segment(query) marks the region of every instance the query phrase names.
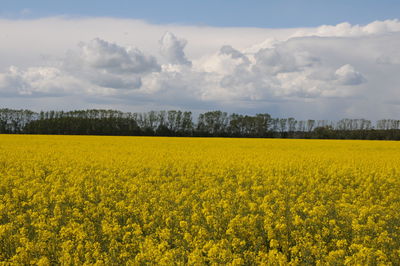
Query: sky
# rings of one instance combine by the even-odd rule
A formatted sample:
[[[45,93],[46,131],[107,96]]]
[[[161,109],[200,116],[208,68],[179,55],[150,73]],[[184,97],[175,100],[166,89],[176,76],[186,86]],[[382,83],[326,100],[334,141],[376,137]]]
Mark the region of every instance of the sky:
[[[98,0],[72,0],[68,1],[52,0],[1,0],[0,16],[14,18],[36,18],[61,15],[99,17],[110,17],[142,19],[155,24],[174,23],[188,25],[206,25],[220,27],[262,27],[275,28],[298,27],[312,27],[327,24],[333,25],[346,21],[353,24],[366,24],[372,21],[398,18],[400,7],[400,2],[396,0],[337,0],[333,1],[325,0],[252,0],[248,1],[240,0],[173,0],[169,1],[161,0],[149,0],[143,1],[121,0],[112,1]]]
[[[108,108],[135,112],[170,109],[190,110],[200,112],[218,109],[245,114],[268,113],[276,117],[291,116],[299,119],[384,118],[399,118],[400,110],[400,20],[400,1],[389,0],[375,1],[367,0],[337,1],[311,0],[250,1],[221,0],[185,1],[24,1],[2,0],[0,11],[0,107],[39,110],[63,110],[97,108]]]

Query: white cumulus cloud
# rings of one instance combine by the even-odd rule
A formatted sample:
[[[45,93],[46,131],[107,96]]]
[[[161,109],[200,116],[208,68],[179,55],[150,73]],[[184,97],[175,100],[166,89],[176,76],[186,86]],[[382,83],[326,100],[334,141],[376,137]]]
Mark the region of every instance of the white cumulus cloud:
[[[184,54],[184,49],[187,43],[187,41],[186,40],[177,38],[174,34],[170,32],[166,32],[162,37],[160,41],[159,40],[161,54],[167,58],[168,62],[168,63],[175,64],[187,65],[191,65],[191,63],[186,57],[185,52]]]
[[[157,62],[156,58],[145,54],[136,48],[129,47],[125,47],[97,38],[87,43],[81,43],[76,51],[73,50],[69,51],[67,56],[63,62],[63,69],[74,76],[90,82],[98,86],[102,87],[118,89],[133,89],[141,87],[141,76],[148,73],[161,71],[161,67]]]
[[[335,74],[337,78],[338,83],[341,85],[349,85],[347,86],[354,85],[359,85],[364,82],[365,82],[365,79],[362,74],[356,71],[352,65],[346,64],[341,67],[335,71]]]
[[[237,112],[268,112],[276,116],[286,116],[333,119],[354,116],[375,119],[395,116],[400,110],[400,104],[392,100],[399,97],[400,79],[397,74],[400,69],[398,48],[400,44],[400,24],[398,20],[378,21],[365,25],[342,24],[299,29],[274,29],[222,28],[167,25],[153,25],[139,21],[112,19],[97,19],[49,18],[38,20],[24,21],[0,20],[0,30],[8,36],[0,46],[0,104],[6,107],[47,109],[67,98],[74,101],[74,108],[100,107],[121,109],[132,111],[169,108],[199,110],[221,109]],[[56,25],[63,27],[64,31],[56,31]],[[31,36],[25,34],[29,29]]]

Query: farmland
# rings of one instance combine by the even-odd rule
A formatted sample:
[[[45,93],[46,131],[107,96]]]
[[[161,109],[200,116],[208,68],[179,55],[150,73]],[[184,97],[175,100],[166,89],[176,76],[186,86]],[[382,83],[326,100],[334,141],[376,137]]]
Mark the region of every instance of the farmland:
[[[317,140],[129,137],[60,136],[0,135],[0,261],[18,264],[37,264],[41,265],[62,264],[132,265],[141,264],[229,264],[238,265],[251,264],[290,265],[309,264],[365,264],[399,265],[400,259],[400,142]]]

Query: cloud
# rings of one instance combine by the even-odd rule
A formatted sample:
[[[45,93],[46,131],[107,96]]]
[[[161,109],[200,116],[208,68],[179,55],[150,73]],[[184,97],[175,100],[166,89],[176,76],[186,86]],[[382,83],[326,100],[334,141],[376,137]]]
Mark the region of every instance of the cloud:
[[[191,66],[191,62],[186,58],[184,51],[184,49],[187,43],[187,41],[183,39],[178,39],[174,34],[170,32],[166,32],[163,36],[159,42],[160,44],[160,51],[163,56],[165,56],[168,61],[168,63],[174,64],[187,65]]]
[[[221,55],[228,55],[233,59],[242,59],[243,61],[243,63],[249,63],[249,60],[244,54],[237,50],[232,47],[233,46],[227,45],[225,45],[221,47],[220,52]]]
[[[381,34],[385,34],[397,32],[400,32],[400,21],[396,19],[392,20],[376,21],[363,26],[359,25],[351,25],[350,23],[346,22],[335,25],[325,25],[318,27],[314,29],[303,29],[299,30],[294,34],[290,37],[320,36],[318,37],[354,37],[367,36]]]
[[[116,89],[133,89],[140,88],[141,84],[141,75],[148,73],[161,71],[161,68],[155,57],[146,55],[138,49],[130,47],[126,48],[113,43],[108,42],[102,39],[96,38],[87,43],[81,43],[78,50],[69,52],[63,63],[63,69],[73,76],[89,81],[97,86]]]
[[[396,65],[400,65],[400,53],[398,53],[397,51],[389,54],[384,54],[378,57],[376,61],[379,64]]]
[[[155,58],[151,56],[145,56],[140,50],[132,48],[125,48],[113,43],[108,42],[97,37],[88,43],[81,43],[79,51],[77,55],[73,54],[69,54],[77,61],[73,61],[70,63],[80,63],[87,67],[88,67],[109,73],[119,74],[130,73],[142,73],[154,71],[159,71],[160,67],[157,63]]]
[[[318,58],[312,56],[309,52],[302,50],[290,50],[283,45],[274,48],[260,49],[255,55],[256,63],[254,67],[254,71],[266,72],[274,75],[279,73],[300,71],[305,68],[310,67],[318,62]]]
[[[354,67],[348,64],[346,64],[341,67],[335,71],[335,74],[337,79],[337,83],[341,85],[351,86],[352,85],[359,85],[365,82],[366,80],[361,73],[357,72],[354,68]]]
[[[11,66],[8,70],[8,71],[4,73],[0,73],[0,93],[4,96],[18,94],[23,94],[24,89],[29,86],[28,85],[24,80],[17,68],[13,66]]]
[[[73,99],[75,105],[84,108],[91,106],[121,109],[132,111],[145,110],[151,107],[199,110],[220,109],[237,112],[270,112],[275,116],[288,116],[325,119],[358,116],[374,119],[398,114],[397,105],[387,103],[392,99],[400,97],[398,90],[400,79],[397,74],[400,69],[398,50],[400,43],[400,22],[396,20],[374,22],[363,26],[344,23],[333,26],[298,29],[282,29],[218,28],[170,25],[153,25],[138,21],[111,19],[92,19],[50,18],[30,21],[0,21],[0,27],[10,37],[5,39],[0,51],[3,60],[0,64],[0,104],[22,108],[31,106],[34,101],[40,109],[53,108],[55,102],[63,106],[61,99]],[[55,24],[65,30],[55,31]],[[30,39],[24,32],[32,32]],[[375,106],[370,109],[363,106]],[[40,44],[35,42],[41,38]]]
[[[77,93],[76,89],[78,84],[78,88],[82,86],[81,82],[70,76],[64,74],[60,69],[51,67],[31,67],[26,70],[22,70],[12,65],[6,72],[0,74],[0,92],[3,96],[14,97],[18,96],[25,97],[31,96],[35,97],[52,96],[63,96],[69,94],[73,94]]]

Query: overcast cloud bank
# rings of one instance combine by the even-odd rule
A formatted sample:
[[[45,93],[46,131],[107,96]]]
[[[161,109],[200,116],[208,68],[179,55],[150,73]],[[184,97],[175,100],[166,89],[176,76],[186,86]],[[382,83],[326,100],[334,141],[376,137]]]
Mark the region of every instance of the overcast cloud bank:
[[[5,39],[0,45],[0,55],[3,59],[0,65],[0,104],[4,107],[42,109],[111,108],[134,111],[175,108],[201,111],[213,109],[248,113],[267,112],[277,116],[293,116],[299,118],[312,118],[337,119],[345,117],[363,117],[371,119],[394,118],[399,114],[400,108],[400,69],[400,20],[377,21],[363,26],[344,23],[334,26],[322,26],[317,28],[272,30],[264,29],[195,27],[171,25],[150,25],[141,21],[114,19],[87,19],[49,18],[31,21],[23,20],[0,20],[0,31]]]

